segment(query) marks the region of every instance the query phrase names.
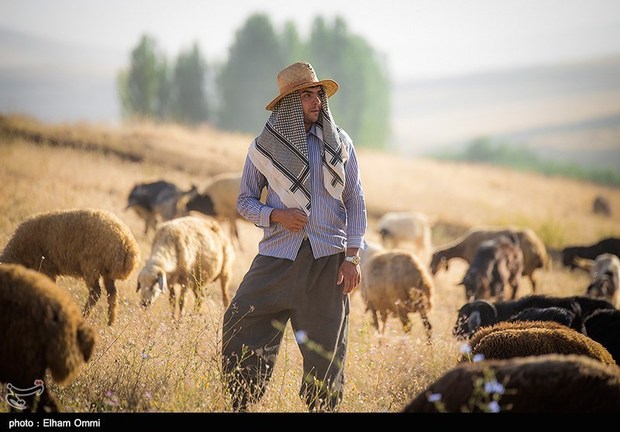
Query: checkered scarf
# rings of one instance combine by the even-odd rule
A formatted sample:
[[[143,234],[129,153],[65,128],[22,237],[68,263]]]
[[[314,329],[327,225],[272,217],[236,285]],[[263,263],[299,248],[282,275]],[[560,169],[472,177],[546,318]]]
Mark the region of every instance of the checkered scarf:
[[[249,150],[249,156],[255,166],[267,179],[270,185],[288,208],[302,208],[309,216],[311,208],[311,187],[307,140],[303,120],[303,110],[299,92],[296,91],[282,98],[275,107],[262,132],[252,143]],[[324,185],[328,192],[335,198],[341,200],[345,180],[344,163],[348,157],[344,143],[340,138],[339,129],[332,120],[325,93],[321,91],[321,110],[316,127],[316,133],[322,144],[321,150]]]

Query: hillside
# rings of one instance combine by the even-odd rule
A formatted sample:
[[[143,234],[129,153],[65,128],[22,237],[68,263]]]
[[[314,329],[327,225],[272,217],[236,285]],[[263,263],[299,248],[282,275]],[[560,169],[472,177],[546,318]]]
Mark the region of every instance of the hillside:
[[[125,210],[127,195],[135,183],[163,178],[174,182],[185,190],[192,182],[200,188],[216,173],[241,170],[250,137],[225,133],[206,127],[194,131],[171,125],[136,124],[113,128],[89,124],[46,124],[20,117],[0,117],[0,245],[4,245],[17,225],[30,214],[54,209],[93,207],[111,210],[127,223],[138,241],[144,261],[149,254],[152,237],[143,235],[143,223],[133,212]],[[368,239],[377,241],[376,219],[387,210],[419,210],[436,218],[432,239],[436,246],[461,234],[468,227],[485,224],[514,224],[532,227],[552,250],[571,244],[589,243],[610,235],[620,236],[620,190],[495,168],[400,157],[360,149],[359,158],[369,211]],[[100,338],[92,362],[81,372],[75,383],[62,390],[50,384],[68,410],[101,412],[144,411],[207,412],[231,410],[220,386],[219,336],[222,312],[218,286],[209,286],[207,303],[198,314],[188,313],[178,324],[171,321],[167,301],[160,301],[146,311],[139,307],[135,273],[118,284],[120,301],[118,322],[112,327],[105,326],[106,307],[101,300],[87,320],[96,328]],[[461,261],[435,276],[434,306],[429,318],[433,326],[433,346],[426,346],[421,320],[414,315],[412,333],[404,334],[397,319],[389,319],[385,335],[378,335],[372,327],[360,294],[352,294],[350,334],[344,412],[372,412],[399,411],[411,397],[455,364],[460,346],[451,333],[456,311],[463,303],[462,287],[456,287],[466,267]],[[304,411],[304,407],[297,396],[302,361],[289,327],[267,396],[252,410],[268,412]],[[540,293],[568,295],[583,292],[587,283],[586,274],[564,270],[556,261],[551,271],[537,271]],[[242,223],[240,231],[243,249],[237,249],[231,293],[235,291],[254,256],[261,231],[250,223]],[[615,215],[608,219],[591,213],[591,203],[597,193],[608,197]],[[88,293],[82,281],[61,277],[57,283],[70,291],[82,306]],[[518,296],[531,293],[531,285],[523,280]],[[9,408],[1,400],[0,412]]]

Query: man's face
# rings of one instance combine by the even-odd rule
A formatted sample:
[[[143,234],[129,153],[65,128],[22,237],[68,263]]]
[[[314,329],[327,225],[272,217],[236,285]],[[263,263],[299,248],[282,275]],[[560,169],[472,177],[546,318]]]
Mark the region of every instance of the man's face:
[[[301,90],[300,92],[303,110],[304,120],[304,124],[307,130],[315,123],[318,121],[321,105],[320,93],[322,90],[322,86],[317,86]]]

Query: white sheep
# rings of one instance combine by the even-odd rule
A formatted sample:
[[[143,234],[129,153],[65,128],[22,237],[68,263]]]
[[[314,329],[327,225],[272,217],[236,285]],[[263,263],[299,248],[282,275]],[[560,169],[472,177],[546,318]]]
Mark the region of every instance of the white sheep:
[[[432,295],[434,288],[432,278],[426,268],[415,254],[402,250],[392,250],[378,253],[368,261],[367,270],[362,288],[362,294],[367,306],[372,315],[375,328],[379,330],[377,311],[381,316],[383,324],[381,333],[385,332],[385,326],[388,315],[391,312],[399,318],[406,333],[410,330],[411,325],[407,314],[419,312],[425,327],[428,341],[431,341],[431,325],[428,319],[428,313],[432,307]]]
[[[96,333],[84,320],[71,294],[58,286],[45,275],[17,264],[0,264],[0,382],[7,383],[7,399],[12,402],[12,406],[40,412],[61,410],[60,404],[50,392],[49,383],[43,382],[38,403],[34,394],[20,394],[16,389],[29,389],[35,384],[35,380],[44,380],[48,369],[57,384],[67,384],[74,380],[81,366],[90,359],[96,340]]]
[[[55,281],[57,276],[70,276],[83,279],[89,289],[89,296],[83,312],[86,317],[101,295],[101,288],[99,280],[102,276],[107,293],[108,307],[108,325],[113,325],[117,311],[117,290],[114,281],[127,279],[140,260],[140,252],[135,239],[127,225],[111,212],[95,209],[80,209],[55,211],[35,215],[22,222],[15,231],[0,256],[0,262],[20,264],[43,273]]]
[[[574,259],[577,266],[590,271],[591,281],[586,291],[588,296],[605,299],[615,306],[616,308],[620,308],[620,258],[613,254],[609,253],[605,253],[597,256],[594,260],[583,259],[578,257]]]
[[[173,319],[176,310],[175,284],[181,285],[181,292],[179,298],[179,318],[182,314],[187,287],[191,288],[195,296],[195,309],[199,311],[203,298],[203,286],[219,279],[221,286],[223,305],[227,306],[229,302],[228,286],[232,271],[234,253],[230,240],[223,232],[218,222],[211,218],[191,216],[187,216],[160,224],[152,244],[151,254],[138,276],[137,291],[141,293],[143,307],[153,303],[162,292],[169,291],[169,298]]]
[[[388,212],[383,215],[378,222],[378,226],[384,248],[397,248],[403,241],[412,244],[417,255],[427,264],[430,260],[430,256],[432,252],[431,231],[432,221],[426,214],[419,212]]]

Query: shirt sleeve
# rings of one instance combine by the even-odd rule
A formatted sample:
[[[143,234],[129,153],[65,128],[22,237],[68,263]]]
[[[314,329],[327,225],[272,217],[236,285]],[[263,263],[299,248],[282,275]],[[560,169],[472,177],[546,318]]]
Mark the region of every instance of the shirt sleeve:
[[[261,203],[260,198],[263,188],[267,186],[267,181],[263,174],[257,169],[247,155],[242,175],[239,194],[237,200],[237,209],[240,215],[257,226],[265,228],[270,226],[270,215],[273,208]]]
[[[355,149],[349,136],[343,131],[340,132],[346,144],[349,157],[345,165],[345,186],[343,192],[343,201],[347,214],[347,247],[356,248],[364,248],[365,243],[363,237],[367,227],[367,213],[365,201],[360,175],[358,162]]]

